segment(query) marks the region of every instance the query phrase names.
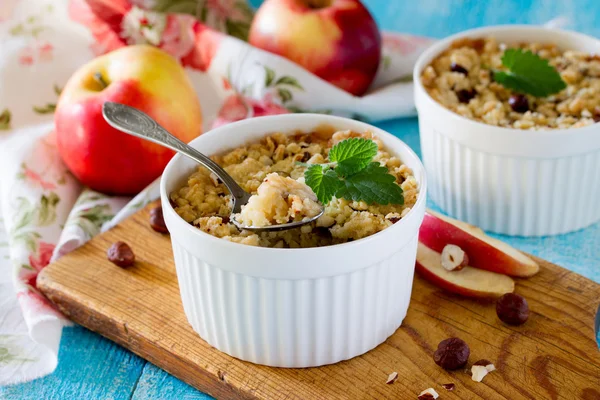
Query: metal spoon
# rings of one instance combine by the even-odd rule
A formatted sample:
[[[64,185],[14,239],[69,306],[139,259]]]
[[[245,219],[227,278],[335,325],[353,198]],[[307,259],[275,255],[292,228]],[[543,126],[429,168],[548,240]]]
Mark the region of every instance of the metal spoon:
[[[324,211],[323,206],[319,214],[307,220],[261,227],[245,226],[238,222],[233,215],[240,212],[243,205],[247,204],[251,195],[242,189],[226,171],[208,157],[183,142],[171,134],[148,115],[137,109],[123,104],[111,102],[105,102],[102,109],[103,115],[108,124],[122,132],[148,140],[171,149],[184,155],[201,164],[217,176],[225,185],[231,194],[233,199],[230,221],[238,228],[253,231],[278,231],[296,228],[312,222],[321,216]]]

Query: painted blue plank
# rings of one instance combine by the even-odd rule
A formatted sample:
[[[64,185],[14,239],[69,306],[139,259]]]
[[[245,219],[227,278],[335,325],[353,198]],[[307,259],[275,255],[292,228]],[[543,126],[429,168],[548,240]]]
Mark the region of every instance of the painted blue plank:
[[[7,388],[0,388],[0,399],[114,399],[129,398],[132,393],[134,399],[205,399],[210,398],[147,362],[142,371],[144,361],[123,349],[82,328],[66,329],[61,346],[59,367],[53,375],[30,383]],[[541,24],[558,16],[566,16],[572,20],[571,29],[600,37],[600,25],[594,20],[600,13],[600,2],[593,0],[554,1],[550,0],[420,0],[416,1],[394,0],[364,0],[382,29],[404,32],[440,38],[466,29],[488,25],[515,23]],[[570,234],[543,238],[521,238],[497,236],[518,248],[554,262],[599,282],[600,274],[597,251],[600,247],[600,223],[584,230]],[[380,123],[380,127],[398,136],[420,154],[420,148],[416,118]],[[250,0],[251,5],[258,6],[261,0]]]
[[[132,353],[108,340],[82,327],[64,328],[59,355],[59,363],[55,373],[40,379],[24,384],[5,387],[0,387],[0,399],[63,400],[89,400],[100,399],[125,400],[130,398],[146,362]]]
[[[159,368],[149,363],[147,363],[143,370],[142,375],[138,383],[134,394],[131,400],[162,399],[201,400],[209,400],[214,398],[206,394],[202,393]]]

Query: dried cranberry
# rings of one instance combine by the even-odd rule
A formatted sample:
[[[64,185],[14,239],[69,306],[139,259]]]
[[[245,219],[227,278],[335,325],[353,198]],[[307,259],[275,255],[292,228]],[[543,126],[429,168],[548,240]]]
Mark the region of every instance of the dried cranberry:
[[[528,100],[526,96],[522,94],[512,94],[509,99],[508,102],[511,107],[515,112],[524,113],[528,111],[529,109],[529,104]]]
[[[305,151],[304,153],[303,151],[303,155],[301,159],[300,158],[300,162],[306,162],[311,158],[311,154],[309,152]]]
[[[455,72],[460,73],[466,75],[468,75],[468,70],[461,65],[454,62],[452,62],[450,68],[452,72]]]
[[[132,250],[129,245],[122,241],[118,241],[113,244],[107,251],[107,257],[109,261],[120,267],[124,268],[133,265],[135,261],[135,256]]]
[[[462,103],[469,103],[469,101],[473,98],[474,98],[477,93],[474,89],[464,89],[457,92],[456,93],[458,100]]]
[[[592,118],[593,118],[594,122],[600,122],[600,108],[596,107],[598,108],[595,108]]]
[[[163,211],[160,205],[150,210],[150,224],[153,230],[160,233],[169,233],[168,229],[164,220]]]

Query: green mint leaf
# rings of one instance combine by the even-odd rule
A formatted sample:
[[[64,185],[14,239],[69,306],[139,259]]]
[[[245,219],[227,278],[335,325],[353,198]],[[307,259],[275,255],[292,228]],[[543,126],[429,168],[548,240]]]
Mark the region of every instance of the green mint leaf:
[[[377,153],[378,147],[374,141],[362,138],[351,138],[342,141],[333,146],[329,153],[329,158],[331,162],[337,162],[336,172],[340,175],[346,177],[356,173],[367,167]]]
[[[369,164],[366,168],[344,180],[344,186],[335,193],[335,197],[356,201],[363,201],[369,204],[379,204],[383,205],[392,204],[403,204],[404,200],[402,188],[395,183],[395,177],[389,173],[387,168],[382,166],[377,161]]]
[[[343,187],[344,183],[340,181],[335,171],[329,169],[324,172],[323,170],[323,166],[319,164],[313,164],[304,172],[305,182],[313,191],[316,195],[319,201],[325,206],[330,201],[337,191]]]
[[[502,63],[509,71],[494,71],[494,80],[503,86],[516,92],[532,95],[536,97],[545,97],[557,93],[566,88],[566,84],[562,79],[560,75],[555,68],[550,65],[548,61],[527,50],[511,48],[506,50],[502,57]]]

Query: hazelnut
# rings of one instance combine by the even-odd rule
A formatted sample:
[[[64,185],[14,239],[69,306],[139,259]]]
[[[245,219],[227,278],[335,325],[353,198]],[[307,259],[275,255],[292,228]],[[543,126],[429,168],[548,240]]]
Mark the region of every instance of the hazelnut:
[[[437,349],[434,353],[434,360],[437,365],[447,370],[455,370],[461,368],[467,363],[470,352],[469,346],[464,341],[459,338],[449,338],[440,342]]]
[[[438,399],[439,395],[433,388],[428,388],[421,392],[418,397],[418,400],[433,400]]]
[[[458,271],[462,269],[469,264],[469,260],[468,255],[458,246],[451,244],[447,244],[443,249],[441,256],[441,261],[443,268],[449,271]]]
[[[150,210],[150,224],[153,230],[160,233],[169,233],[168,229],[165,223],[163,213],[162,207],[160,205]]]
[[[113,244],[107,251],[107,256],[108,260],[118,266],[123,268],[128,267],[134,264],[135,260],[135,256],[132,250],[129,245],[122,241],[118,241]]]
[[[483,359],[474,363],[471,369],[472,376],[472,380],[477,382],[481,382],[484,377],[490,372],[494,371],[496,369],[494,365],[488,360]]]
[[[529,316],[529,309],[528,304],[525,298],[515,293],[506,293],[496,301],[496,311],[500,320],[507,324],[517,326],[526,322]]]

